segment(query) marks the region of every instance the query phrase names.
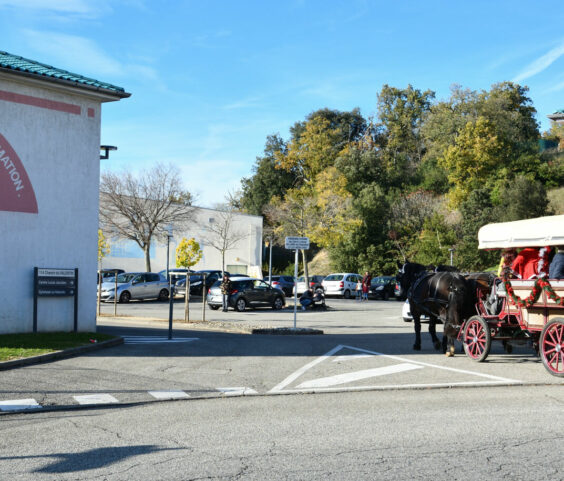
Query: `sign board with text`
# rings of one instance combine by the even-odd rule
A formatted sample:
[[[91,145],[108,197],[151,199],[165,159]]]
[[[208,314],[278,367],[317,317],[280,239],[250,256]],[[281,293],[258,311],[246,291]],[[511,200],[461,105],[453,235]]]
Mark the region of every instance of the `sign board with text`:
[[[295,250],[305,250],[309,249],[310,243],[308,237],[285,237],[285,248]]]
[[[77,318],[78,304],[78,269],[50,268],[44,268],[34,267],[34,287],[33,320],[33,332],[37,332],[38,297],[72,297],[74,301],[74,317],[73,322],[74,332],[77,332],[77,328],[78,322]]]

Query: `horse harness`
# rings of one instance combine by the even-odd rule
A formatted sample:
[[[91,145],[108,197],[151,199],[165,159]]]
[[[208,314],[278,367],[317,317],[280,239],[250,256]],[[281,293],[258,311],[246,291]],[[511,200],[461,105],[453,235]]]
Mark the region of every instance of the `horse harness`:
[[[447,320],[446,317],[442,316],[438,313],[435,313],[425,306],[424,303],[432,303],[444,306],[445,311],[448,310],[450,300],[452,299],[453,295],[459,293],[459,288],[452,285],[452,282],[449,286],[449,290],[448,301],[437,297],[439,283],[446,274],[452,274],[447,272],[433,273],[425,272],[417,277],[414,283],[410,287],[407,294],[409,299],[423,312],[428,315],[439,319],[445,324]],[[433,288],[433,297],[428,297],[421,302],[417,301],[414,296],[416,290],[423,281],[436,275],[438,275],[438,277],[434,283]]]

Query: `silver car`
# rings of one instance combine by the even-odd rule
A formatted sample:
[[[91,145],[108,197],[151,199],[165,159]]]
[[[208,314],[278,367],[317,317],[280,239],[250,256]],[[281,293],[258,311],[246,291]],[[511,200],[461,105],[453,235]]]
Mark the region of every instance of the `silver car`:
[[[162,276],[157,273],[143,272],[138,272],[134,273],[123,273],[118,275],[117,280],[117,294],[115,287],[115,282],[105,282],[101,284],[101,301],[112,301],[116,298],[121,302],[127,303],[132,299],[152,299],[167,300],[169,296],[169,288],[168,281]]]

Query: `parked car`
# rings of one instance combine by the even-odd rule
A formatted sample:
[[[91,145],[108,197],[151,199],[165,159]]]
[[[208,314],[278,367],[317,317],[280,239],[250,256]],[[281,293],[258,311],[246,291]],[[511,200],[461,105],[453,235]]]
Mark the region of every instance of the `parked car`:
[[[205,293],[217,281],[222,278],[222,270],[202,270],[191,273],[190,278],[190,295],[202,296],[204,291],[203,285],[204,272],[206,276],[205,283]],[[175,286],[175,295],[185,296],[186,290],[186,280],[185,278],[178,281]]]
[[[273,287],[263,280],[246,277],[242,278],[236,278],[232,280],[232,292],[229,298],[229,306],[242,313],[248,307],[270,307],[276,310],[282,309],[285,304],[284,296],[280,289]],[[222,307],[222,295],[220,287],[221,280],[218,280],[210,289],[207,298],[207,302],[211,310],[216,310]]]
[[[370,288],[368,294],[369,298],[373,298],[378,299],[387,300],[391,297],[395,297],[394,296],[396,281],[395,276],[380,276],[372,279]]]
[[[402,318],[404,322],[412,322],[413,318],[411,314],[410,309],[409,300],[405,300],[405,301],[402,308]],[[428,322],[430,317],[426,316],[428,315],[422,314],[420,318],[421,323],[422,322]],[[436,322],[440,324],[443,322],[439,320]]]
[[[102,282],[106,282],[110,279],[116,278],[115,277],[117,271],[117,274],[123,273],[126,271],[122,269],[111,269],[107,268],[109,269],[103,269],[99,271],[98,272],[98,279],[97,283],[99,283],[100,275],[102,279]]]
[[[271,278],[272,280],[271,285],[274,287],[282,290],[286,296],[291,296],[294,288],[295,284],[293,276],[282,275],[278,276],[272,276]],[[264,280],[268,282],[268,276]]]
[[[309,277],[309,287],[315,292],[320,292],[323,294],[326,292],[322,283],[325,277],[320,275],[313,275]],[[295,288],[293,289],[294,293],[297,289],[297,295],[299,296],[308,289],[305,282],[305,277],[298,277]]]
[[[325,295],[330,296],[341,296],[347,299],[351,298],[354,294],[358,282],[362,282],[362,276],[355,273],[336,273],[326,276],[322,283],[325,291]]]
[[[102,283],[100,296],[102,301],[113,301],[115,297],[121,302],[128,302],[132,299],[152,299],[167,300],[169,296],[168,282],[164,277],[157,273],[143,272],[135,272],[133,273],[123,273],[118,275],[117,280],[117,293],[115,289],[115,282],[106,282]]]

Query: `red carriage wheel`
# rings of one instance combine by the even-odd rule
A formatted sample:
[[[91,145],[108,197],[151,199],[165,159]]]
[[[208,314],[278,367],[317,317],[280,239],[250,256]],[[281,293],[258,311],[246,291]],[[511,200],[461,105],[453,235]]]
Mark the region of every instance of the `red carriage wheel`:
[[[490,352],[491,344],[491,336],[489,327],[484,319],[479,316],[473,316],[465,323],[463,333],[463,345],[467,356],[476,361],[481,362],[485,360]]]
[[[558,318],[552,320],[545,325],[541,333],[540,340],[540,352],[542,361],[545,367],[553,376],[564,377],[564,318]]]

